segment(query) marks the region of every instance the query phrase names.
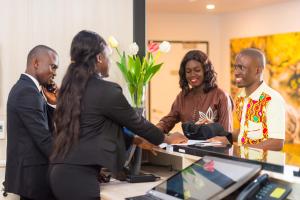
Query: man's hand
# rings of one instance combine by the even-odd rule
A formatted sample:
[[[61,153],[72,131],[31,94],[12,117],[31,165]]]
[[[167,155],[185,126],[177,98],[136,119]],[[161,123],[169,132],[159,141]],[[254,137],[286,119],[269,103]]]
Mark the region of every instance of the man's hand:
[[[201,121],[200,120],[195,123],[197,125],[199,125],[213,123],[213,121],[212,121],[207,118]]]
[[[175,133],[171,133],[171,134],[165,137],[165,141],[164,142],[168,144],[173,144],[186,143],[188,142],[188,138],[183,135],[182,133],[176,132]]]
[[[45,97],[46,97],[46,101],[50,104],[52,105],[56,105],[57,101],[57,97],[58,91],[59,90],[56,84],[55,83],[54,90],[53,92],[49,92],[43,85],[42,87],[42,91]]]
[[[277,151],[281,151],[284,145],[284,140],[282,139],[268,138],[268,139],[257,144],[246,144],[243,146],[247,146],[249,147],[262,149],[267,150]]]
[[[152,144],[146,140],[141,137],[137,136],[135,136],[133,140],[133,144],[135,144],[139,147],[143,149],[148,150],[154,155],[156,156],[157,154],[154,149],[159,147],[156,147],[158,146]]]
[[[230,143],[227,139],[227,137],[223,136],[216,136],[214,137],[209,139],[206,141],[213,142],[220,142],[225,145],[230,144]]]

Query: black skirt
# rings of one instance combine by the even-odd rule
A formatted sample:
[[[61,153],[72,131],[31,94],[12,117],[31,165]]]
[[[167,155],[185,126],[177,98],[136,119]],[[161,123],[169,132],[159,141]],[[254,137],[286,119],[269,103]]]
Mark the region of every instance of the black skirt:
[[[49,176],[50,184],[53,193],[58,200],[100,200],[100,185],[98,181],[98,178],[101,168],[98,166],[78,165],[64,164],[53,164],[50,168]]]

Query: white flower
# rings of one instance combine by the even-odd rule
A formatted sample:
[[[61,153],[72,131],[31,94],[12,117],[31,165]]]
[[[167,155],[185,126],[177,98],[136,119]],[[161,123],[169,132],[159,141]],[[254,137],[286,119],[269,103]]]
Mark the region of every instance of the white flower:
[[[111,36],[110,36],[108,40],[109,44],[112,48],[114,48],[118,47],[119,43],[118,45],[118,42],[115,37]]]
[[[139,50],[139,47],[135,42],[129,45],[129,53],[127,54],[132,55],[136,55]]]
[[[162,52],[166,53],[170,51],[171,47],[170,43],[167,41],[163,41],[159,46],[159,50]]]

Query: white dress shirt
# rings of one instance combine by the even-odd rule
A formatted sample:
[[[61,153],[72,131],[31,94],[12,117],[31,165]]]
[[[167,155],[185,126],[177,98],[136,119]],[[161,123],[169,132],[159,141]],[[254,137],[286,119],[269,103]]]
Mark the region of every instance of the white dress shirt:
[[[46,102],[47,102],[47,104],[53,108],[56,108],[56,105],[50,104],[47,100],[46,96],[45,96],[40,84],[39,84],[38,80],[29,74],[27,73],[21,73],[29,77],[34,83],[39,91],[41,91],[43,96],[44,97]]]

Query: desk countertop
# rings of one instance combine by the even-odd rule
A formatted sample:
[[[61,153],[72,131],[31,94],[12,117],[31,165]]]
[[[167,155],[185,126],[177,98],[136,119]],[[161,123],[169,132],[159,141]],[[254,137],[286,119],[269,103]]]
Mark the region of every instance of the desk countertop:
[[[143,167],[143,172],[150,173],[152,173],[161,177],[159,181],[143,183],[130,183],[123,181],[122,182],[114,179],[108,183],[102,184],[101,185],[101,199],[106,200],[123,200],[124,198],[136,196],[143,195],[149,190],[155,186],[159,184],[165,180],[169,177],[176,173],[176,171],[171,171],[164,167],[151,167],[147,166],[149,167]]]
[[[176,171],[170,171],[167,167],[143,166],[142,170],[148,173],[152,173],[161,177],[161,180],[155,182],[141,183],[133,183],[121,182],[117,180],[113,180],[110,182],[105,184],[101,184],[101,198],[105,200],[119,200],[126,198],[145,194],[149,190],[163,181],[169,177],[176,173]],[[284,172],[285,173],[281,173],[271,172],[264,170],[261,171],[261,174],[268,173],[270,177],[284,181],[289,182],[293,189],[292,193],[289,195],[288,199],[295,200],[299,199],[300,195],[300,178],[293,176],[293,172],[297,167],[290,166],[286,166]],[[183,168],[189,165],[196,160],[200,159],[200,157],[174,152],[168,152],[164,150],[158,150],[158,156],[154,157],[154,161],[157,162],[158,160],[163,163],[155,163],[158,164],[164,164],[162,165],[174,164],[174,162],[168,163],[163,159],[169,158],[168,161],[176,161],[175,165],[179,166],[179,168]]]

